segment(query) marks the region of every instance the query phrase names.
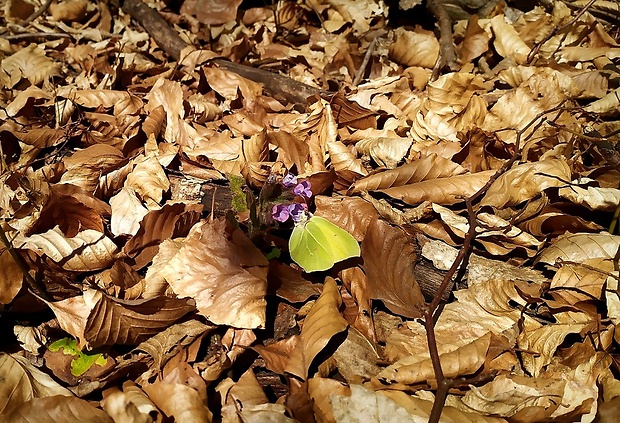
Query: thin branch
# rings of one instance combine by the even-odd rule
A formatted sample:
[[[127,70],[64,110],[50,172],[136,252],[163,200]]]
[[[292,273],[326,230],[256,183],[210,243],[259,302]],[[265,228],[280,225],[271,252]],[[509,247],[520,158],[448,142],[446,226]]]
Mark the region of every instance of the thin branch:
[[[378,36],[373,38],[366,52],[363,60],[361,65],[356,73],[352,83],[353,86],[357,86],[361,81],[365,72],[366,68],[373,53],[377,42]]]
[[[427,3],[427,7],[436,18],[439,26],[440,36],[440,47],[439,62],[437,66],[438,72],[446,68],[452,71],[457,71],[459,68],[456,51],[453,39],[452,26],[452,22],[447,12],[442,0],[429,0]]]
[[[53,1],[54,0],[47,0],[45,4],[44,4],[36,11],[21,23],[23,26],[27,25],[45,13]]]
[[[72,36],[68,34],[61,32],[36,32],[32,33],[25,33],[7,36],[2,37],[11,42],[26,40],[37,38],[47,39],[68,38],[72,38]]]

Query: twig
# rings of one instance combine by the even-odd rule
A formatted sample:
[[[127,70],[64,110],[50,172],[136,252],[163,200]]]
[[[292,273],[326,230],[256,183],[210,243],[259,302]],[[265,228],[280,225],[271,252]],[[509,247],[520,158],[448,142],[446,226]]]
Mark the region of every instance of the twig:
[[[33,33],[24,33],[2,37],[10,42],[26,40],[34,38],[54,39],[61,38],[72,38],[71,35],[65,33],[59,32],[37,32]]]
[[[356,73],[352,83],[353,86],[357,86],[361,81],[365,72],[366,68],[373,53],[377,42],[378,36],[373,38],[365,54],[361,65]]]
[[[452,30],[452,22],[446,10],[442,0],[428,0],[427,7],[436,18],[439,25],[440,37],[440,53],[439,62],[437,66],[438,72],[446,68],[452,71],[457,71],[459,68],[457,59],[456,48],[454,44]],[[433,75],[435,79],[439,75]]]
[[[424,324],[426,331],[429,352],[437,383],[437,389],[433,406],[429,419],[429,423],[438,423],[442,412],[449,389],[453,386],[457,380],[446,378],[443,372],[438,351],[434,326],[439,317],[442,309],[438,308],[446,289],[451,285],[453,276],[459,270],[457,277],[461,278],[465,271],[471,251],[471,245],[475,239],[476,229],[479,226],[476,213],[473,208],[474,201],[481,197],[500,176],[510,169],[515,162],[521,157],[521,136],[533,126],[538,127],[548,119],[541,119],[547,114],[556,111],[563,111],[562,104],[552,109],[540,113],[523,128],[517,131],[517,135],[515,143],[515,150],[512,156],[478,191],[465,201],[468,213],[469,229],[457,256],[451,267],[445,276],[428,308],[424,314]]]
[[[53,0],[47,0],[45,4],[44,4],[36,11],[21,23],[23,25],[27,25],[45,13],[51,4]]]

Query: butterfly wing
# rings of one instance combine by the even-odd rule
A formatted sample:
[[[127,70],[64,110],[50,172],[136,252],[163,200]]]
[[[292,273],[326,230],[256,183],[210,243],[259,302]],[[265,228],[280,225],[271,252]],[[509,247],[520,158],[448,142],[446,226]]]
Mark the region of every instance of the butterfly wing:
[[[314,216],[307,221],[294,228],[289,241],[289,247],[291,258],[307,272],[321,271],[329,269],[337,262],[360,255],[359,244],[350,234],[322,217]]]

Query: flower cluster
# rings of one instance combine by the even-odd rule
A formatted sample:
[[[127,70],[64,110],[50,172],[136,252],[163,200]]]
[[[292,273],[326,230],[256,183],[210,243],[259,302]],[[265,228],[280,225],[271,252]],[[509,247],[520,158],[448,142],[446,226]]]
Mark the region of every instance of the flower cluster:
[[[295,223],[302,221],[307,216],[308,208],[306,201],[312,197],[311,185],[309,181],[303,181],[298,184],[296,175],[289,173],[282,179],[282,185],[287,188],[291,188],[294,195],[303,199],[304,203],[297,202],[286,204],[285,203],[274,205],[272,211],[272,216],[274,220],[281,222],[286,222],[290,217]]]

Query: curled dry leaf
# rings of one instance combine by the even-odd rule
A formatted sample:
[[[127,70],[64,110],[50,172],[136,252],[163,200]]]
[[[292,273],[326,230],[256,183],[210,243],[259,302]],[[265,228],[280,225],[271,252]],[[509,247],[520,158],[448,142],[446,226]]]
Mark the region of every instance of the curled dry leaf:
[[[304,320],[299,341],[292,353],[284,371],[303,380],[308,377],[308,373],[313,361],[335,336],[347,330],[348,324],[340,313],[339,308],[342,301],[335,280],[329,277],[324,284],[323,291]]]
[[[194,298],[199,313],[214,323],[239,328],[255,328],[264,327],[265,323],[266,303],[265,298],[267,285],[266,276],[268,263],[260,251],[250,243],[241,244],[237,241],[229,239],[224,219],[211,222],[202,222],[194,225],[180,249],[159,274],[164,277],[178,296]],[[237,232],[235,236],[244,237],[241,233]]]
[[[87,401],[76,397],[52,396],[38,398],[33,398],[15,409],[12,414],[2,416],[8,422],[24,423],[35,422],[48,422],[52,423],[69,422],[89,422],[114,423],[111,417],[105,412],[92,405]]]
[[[400,138],[379,137],[375,138],[368,138],[358,141],[355,145],[358,152],[369,156],[380,166],[390,169],[394,169],[406,156],[411,146],[412,140],[407,138]]]
[[[110,205],[112,209],[111,218],[111,225],[110,230],[115,236],[126,235],[134,235],[139,231],[141,219],[148,214],[148,209],[144,207],[136,195],[135,191],[128,187],[123,187],[119,193],[110,199]]]
[[[606,259],[610,259],[614,258],[620,246],[620,236],[611,235],[607,232],[603,232],[598,234],[584,233],[568,234],[560,237],[550,246],[543,250],[536,260],[548,264],[554,264],[559,260],[576,262],[580,263],[586,260],[599,258]]]
[[[170,183],[161,165],[155,157],[144,158],[136,159],[137,163],[133,170],[127,177],[125,187],[133,189],[151,209],[157,208],[162,200],[164,194],[170,187]]]
[[[81,21],[86,15],[87,11],[87,7],[89,4],[87,0],[70,0],[59,3],[54,3],[49,6],[50,12],[52,16],[56,21],[69,22]]]
[[[213,415],[205,405],[205,399],[201,397],[197,391],[191,387],[180,383],[167,383],[163,381],[156,381],[155,383],[145,385],[143,389],[156,406],[164,412],[166,416],[174,417],[175,421],[194,422],[200,422],[211,423]]]
[[[513,26],[507,23],[504,15],[498,15],[490,20],[490,27],[494,35],[494,45],[498,54],[505,58],[510,57],[520,64],[525,62],[530,51],[530,49],[524,41],[519,36],[519,35]]]
[[[351,189],[351,193],[358,193],[364,191],[376,191],[394,187],[398,187],[428,180],[434,180],[451,177],[462,174],[466,172],[464,168],[450,160],[432,153],[417,160],[416,160],[393,169],[371,175],[355,182]]]
[[[16,248],[29,249],[47,256],[67,270],[76,271],[91,271],[106,268],[114,261],[118,252],[116,245],[102,233],[94,230],[85,230],[70,238],[66,237],[59,228],[55,228],[41,234],[36,234],[29,237],[19,237],[15,239],[14,244]]]
[[[0,386],[0,415],[5,416],[22,405],[33,398],[37,398],[52,397],[60,395],[68,397],[73,397],[72,392],[63,387],[48,375],[37,368],[28,360],[21,355],[13,354],[9,354],[2,352],[0,355],[0,373],[3,382]]]
[[[445,377],[451,378],[473,374],[479,370],[485,361],[491,340],[491,332],[466,344],[461,344],[458,340],[450,345],[450,351],[440,355],[440,360]],[[425,383],[431,383],[435,380],[435,375],[430,357],[423,358],[423,356],[409,356],[401,359],[380,372],[376,377],[381,382],[410,384]]]
[[[429,201],[433,203],[449,205],[464,201],[466,198],[470,197],[483,187],[486,183],[493,175],[496,171],[485,171],[472,174],[466,174],[453,176],[445,178],[424,181],[412,184],[384,189],[377,191],[399,200],[411,205],[418,205],[425,201]]]
[[[44,49],[33,43],[27,47],[20,49],[15,53],[3,59],[1,63],[1,67],[4,72],[9,75],[10,81],[9,88],[15,86],[22,78],[26,79],[33,85],[39,85],[48,78],[58,74],[60,69],[59,65],[47,57]]]
[[[421,317],[425,304],[424,297],[415,277],[414,267],[419,258],[416,245],[412,242],[411,237],[399,228],[394,227],[382,220],[376,219],[371,222],[361,247],[364,263],[363,267],[368,279],[368,286],[370,298],[382,301],[388,309],[395,313],[411,318]]]
[[[563,343],[567,335],[574,334],[578,334],[591,325],[596,325],[596,322],[589,316],[583,313],[569,312],[562,312],[553,315],[557,323],[545,325],[538,324],[536,328],[532,327],[521,332],[518,339],[519,348],[523,349],[522,359],[524,369],[535,377],[542,376],[543,368],[551,362],[559,345]]]
[[[21,291],[24,276],[21,270],[7,249],[2,247],[0,250],[0,304],[10,304],[16,296]]]
[[[584,205],[591,210],[614,211],[620,203],[620,189],[612,188],[590,187],[584,188],[576,186],[567,187],[561,188],[558,193],[560,196],[569,200],[576,204]]]
[[[610,259],[602,259],[597,259],[587,260],[581,264],[566,263],[557,271],[552,280],[550,286],[548,293],[557,301],[572,305],[575,305],[582,301],[596,301],[600,299],[607,279],[607,275],[613,271],[613,261]]]
[[[481,205],[486,205],[498,208],[515,205],[528,200],[538,195],[547,188],[565,186],[571,179],[571,171],[566,161],[561,159],[549,159],[536,162],[520,164],[501,175],[493,183],[481,201]]]
[[[402,28],[397,28],[394,32],[394,41],[390,48],[390,58],[406,66],[418,66],[432,69],[439,55],[439,43],[432,32],[419,29],[416,31],[408,31]]]

